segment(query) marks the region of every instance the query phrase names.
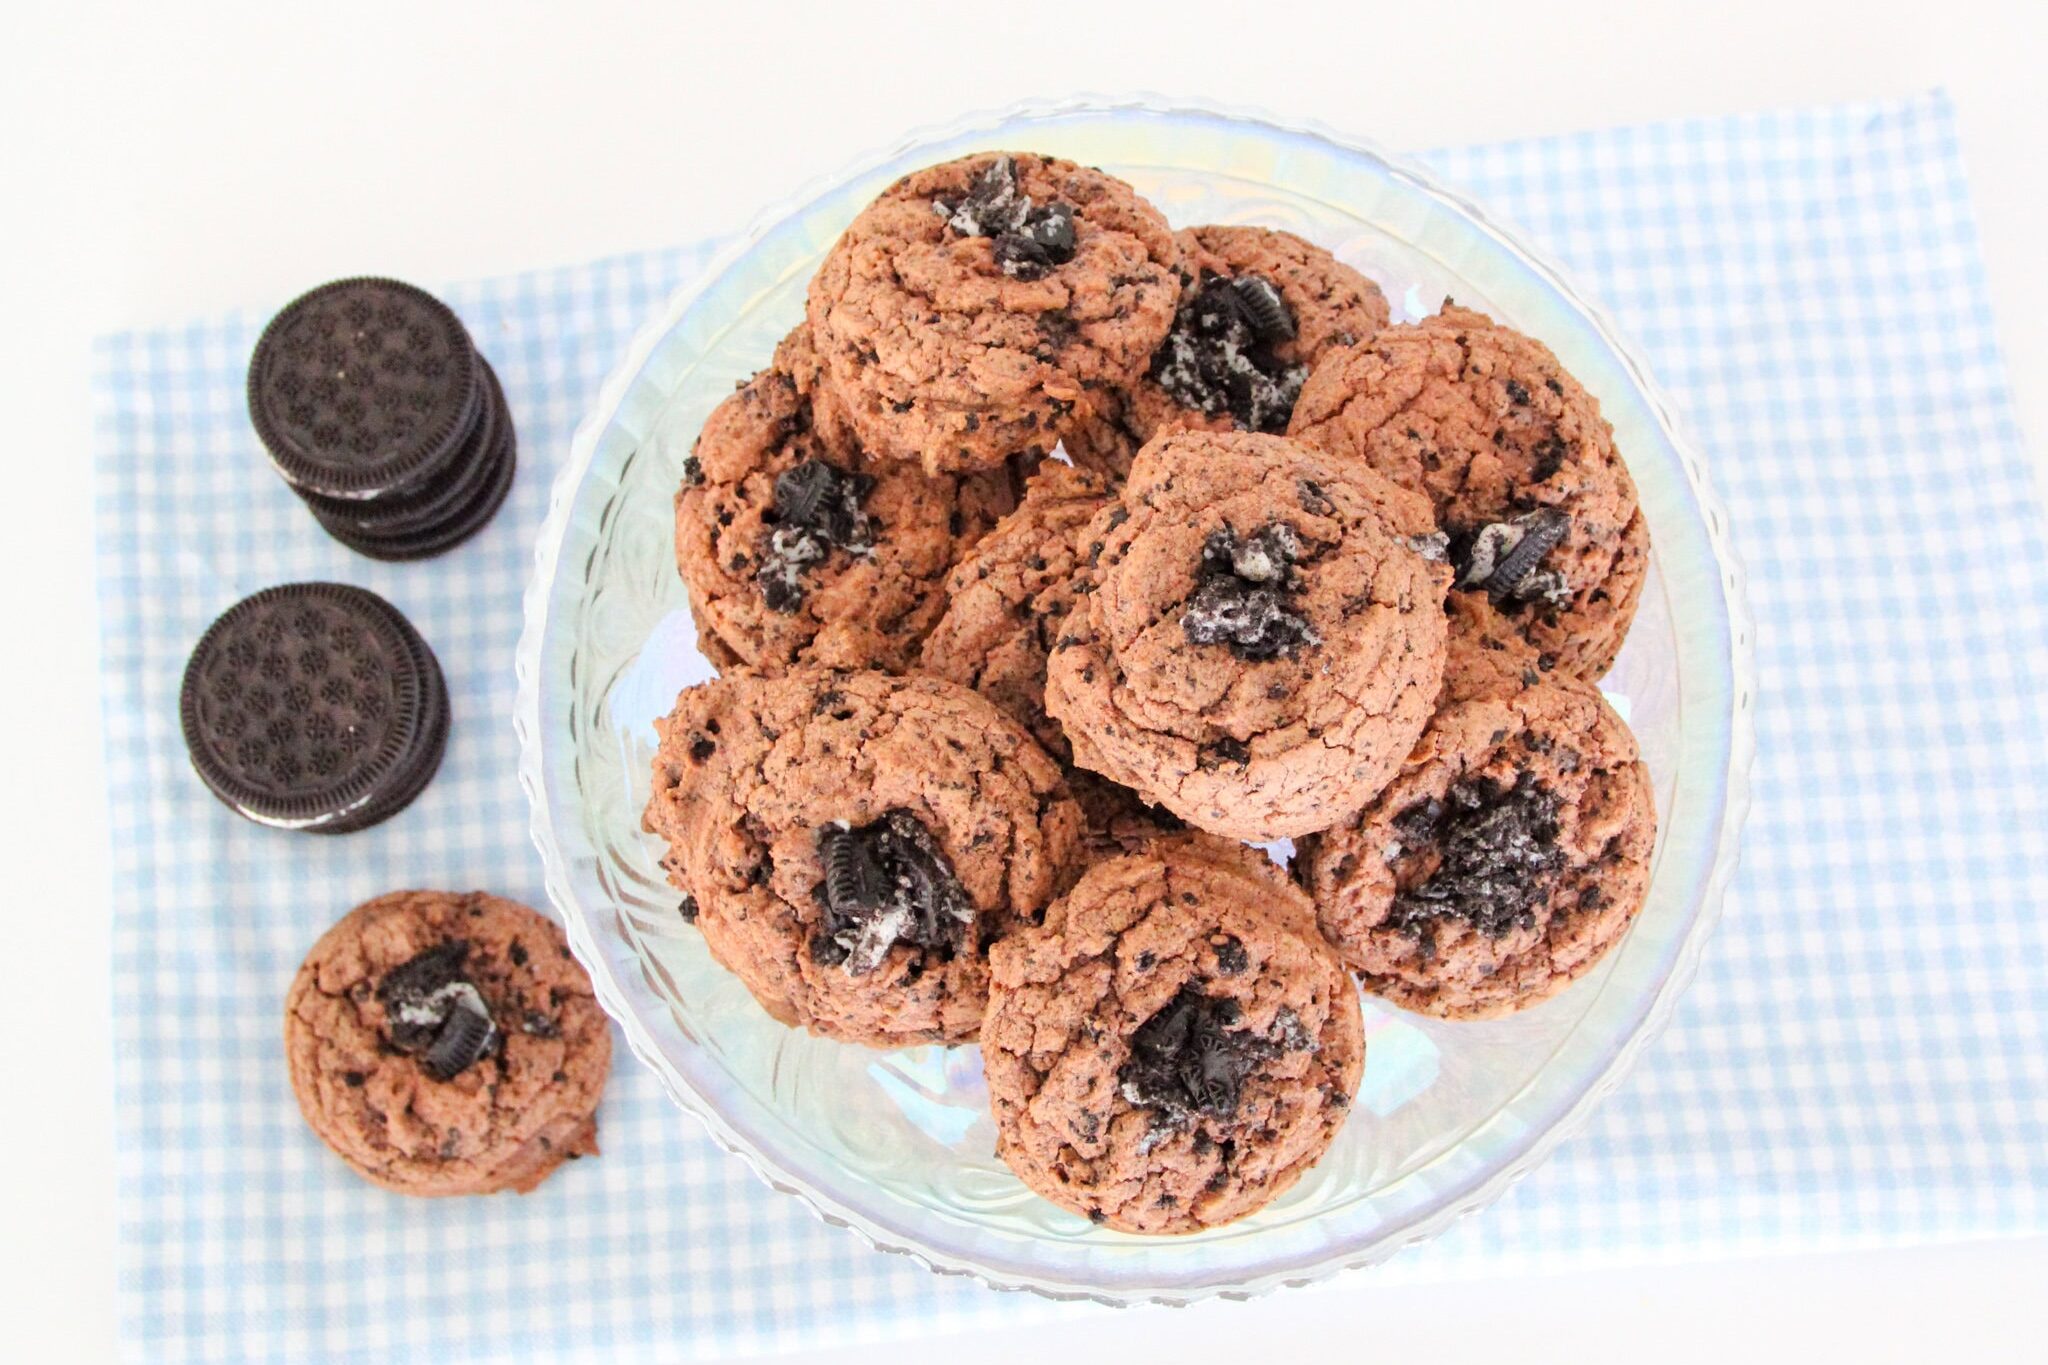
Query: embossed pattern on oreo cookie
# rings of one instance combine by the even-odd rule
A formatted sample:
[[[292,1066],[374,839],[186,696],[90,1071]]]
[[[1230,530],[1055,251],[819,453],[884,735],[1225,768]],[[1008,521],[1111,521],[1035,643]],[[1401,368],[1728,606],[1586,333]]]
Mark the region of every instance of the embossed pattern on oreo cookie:
[[[356,279],[327,285],[289,304],[268,326],[252,358],[248,385],[251,416],[276,466],[329,534],[356,552],[385,561],[420,559],[453,549],[486,525],[507,496],[517,468],[512,415],[495,374],[452,312],[421,290],[392,280]]]
[[[449,459],[476,418],[483,391],[469,334],[452,311],[419,288],[390,279],[356,278],[332,282],[293,300],[269,323],[256,345],[249,372],[248,397],[252,420],[281,475],[296,488],[343,499],[414,486]]]
[[[809,945],[814,961],[840,963],[851,976],[873,972],[894,945],[901,943],[947,958],[958,949],[973,918],[973,905],[928,828],[909,810],[893,809],[878,820],[856,828],[838,820],[819,829],[816,839],[825,874],[820,891],[825,914]]]
[[[276,827],[342,833],[395,815],[430,779],[446,740],[446,693],[430,650],[394,607],[364,590],[340,584],[310,583],[267,589],[230,608],[207,630],[188,661],[180,696],[181,727],[194,768],[218,799],[247,818]]]

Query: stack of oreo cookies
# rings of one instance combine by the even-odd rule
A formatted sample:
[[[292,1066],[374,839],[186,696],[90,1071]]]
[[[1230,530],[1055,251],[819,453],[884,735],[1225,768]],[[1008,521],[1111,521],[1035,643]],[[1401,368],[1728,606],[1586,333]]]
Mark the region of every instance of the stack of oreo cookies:
[[[423,791],[441,763],[450,729],[450,703],[443,675],[432,650],[397,608],[367,590],[335,583],[298,583],[263,590],[230,608],[204,634],[188,662],[180,692],[181,729],[193,766],[214,795],[241,815],[268,826],[329,834],[357,831],[397,815]]]
[[[294,300],[269,323],[255,347],[247,380],[250,416],[277,469],[332,537],[362,554],[386,561],[422,559],[453,549],[485,526],[509,492],[517,464],[512,418],[495,374],[474,346],[460,319],[440,301],[412,286],[387,279],[357,278],[329,283]]]

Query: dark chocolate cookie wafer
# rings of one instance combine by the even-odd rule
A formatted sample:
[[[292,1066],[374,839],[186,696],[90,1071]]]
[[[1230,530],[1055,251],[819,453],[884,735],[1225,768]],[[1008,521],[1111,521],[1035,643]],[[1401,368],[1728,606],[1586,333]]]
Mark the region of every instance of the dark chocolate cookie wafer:
[[[387,785],[387,791],[366,809],[333,824],[315,827],[311,832],[325,834],[351,833],[381,823],[408,807],[429,786],[444,757],[452,722],[452,709],[439,661],[408,620],[373,595],[362,594],[379,608],[390,610],[393,618],[402,625],[412,644],[414,657],[428,680],[418,736],[408,756]]]
[[[385,535],[370,535],[345,530],[321,516],[321,524],[337,541],[363,555],[385,561],[407,561],[428,558],[453,549],[483,529],[489,523],[508,494],[516,474],[516,448],[509,422],[505,423],[497,452],[485,458],[487,481],[469,502],[443,523],[418,530]]]
[[[478,359],[485,383],[485,399],[477,419],[456,455],[441,472],[416,491],[364,499],[340,499],[303,491],[300,496],[324,527],[342,535],[383,539],[421,535],[456,524],[472,511],[501,473],[499,469],[511,430],[511,416],[499,381],[486,360]]]
[[[245,817],[273,827],[337,832],[365,827],[398,812],[430,779],[446,737],[449,706],[431,651],[393,607],[366,590],[333,583],[302,583],[266,589],[228,609],[204,634],[188,662],[180,695],[181,727],[194,768],[216,797]]]
[[[253,423],[280,474],[297,490],[336,498],[363,499],[421,488],[452,460],[479,419],[486,387],[468,331],[450,309],[418,288],[388,279],[353,278],[324,285],[292,302],[268,324],[251,357],[247,395]]]

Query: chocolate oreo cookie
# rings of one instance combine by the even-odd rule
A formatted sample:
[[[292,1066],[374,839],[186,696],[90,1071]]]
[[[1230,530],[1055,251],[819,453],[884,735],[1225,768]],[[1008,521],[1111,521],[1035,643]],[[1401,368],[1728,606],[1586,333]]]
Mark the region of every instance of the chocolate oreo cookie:
[[[358,278],[322,286],[288,305],[266,328],[252,356],[248,385],[250,416],[277,469],[331,535],[358,552],[384,561],[422,558],[452,549],[487,524],[511,485],[516,457],[511,414],[495,375],[452,310],[417,288],[393,280]]]
[[[294,300],[267,325],[256,346],[249,369],[248,400],[253,423],[280,474],[296,489],[337,498],[362,499],[416,487],[447,464],[478,419],[485,389],[469,333],[451,309],[420,289],[389,279],[353,278],[327,284]]]
[[[334,834],[364,828],[395,815],[423,790],[438,767],[450,725],[448,694],[432,650],[396,609],[364,589],[333,583],[301,583],[264,590],[230,608],[203,634],[186,667],[180,698],[181,728],[194,769],[218,799],[247,818],[273,827]]]

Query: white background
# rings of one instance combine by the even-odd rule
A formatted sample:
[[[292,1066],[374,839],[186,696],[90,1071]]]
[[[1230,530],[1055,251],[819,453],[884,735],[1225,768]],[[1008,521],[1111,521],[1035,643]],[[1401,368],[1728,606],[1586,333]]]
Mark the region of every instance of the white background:
[[[32,13],[0,0],[0,450],[10,508],[0,540],[11,661],[0,673],[7,745],[0,801],[8,860],[0,1089],[0,1357],[97,1360],[113,1353],[109,1030],[102,1005],[108,951],[92,590],[86,348],[92,333],[277,302],[341,273],[385,272],[430,282],[554,264],[732,230],[766,203],[911,127],[1030,95],[1149,89],[1267,107],[1412,149],[1661,118],[1949,89],[1956,101],[2008,360],[2036,452],[2048,425],[2048,8],[2038,0],[1714,0],[1348,4],[1292,14],[1261,0],[1126,7],[1005,0],[913,6],[492,6],[42,4]],[[1364,1275],[1248,1305],[1222,1304],[838,1357],[1108,1360],[1221,1353],[1257,1360],[1332,1348],[1347,1357],[1432,1361],[2041,1360],[2048,1240],[1392,1289]]]

